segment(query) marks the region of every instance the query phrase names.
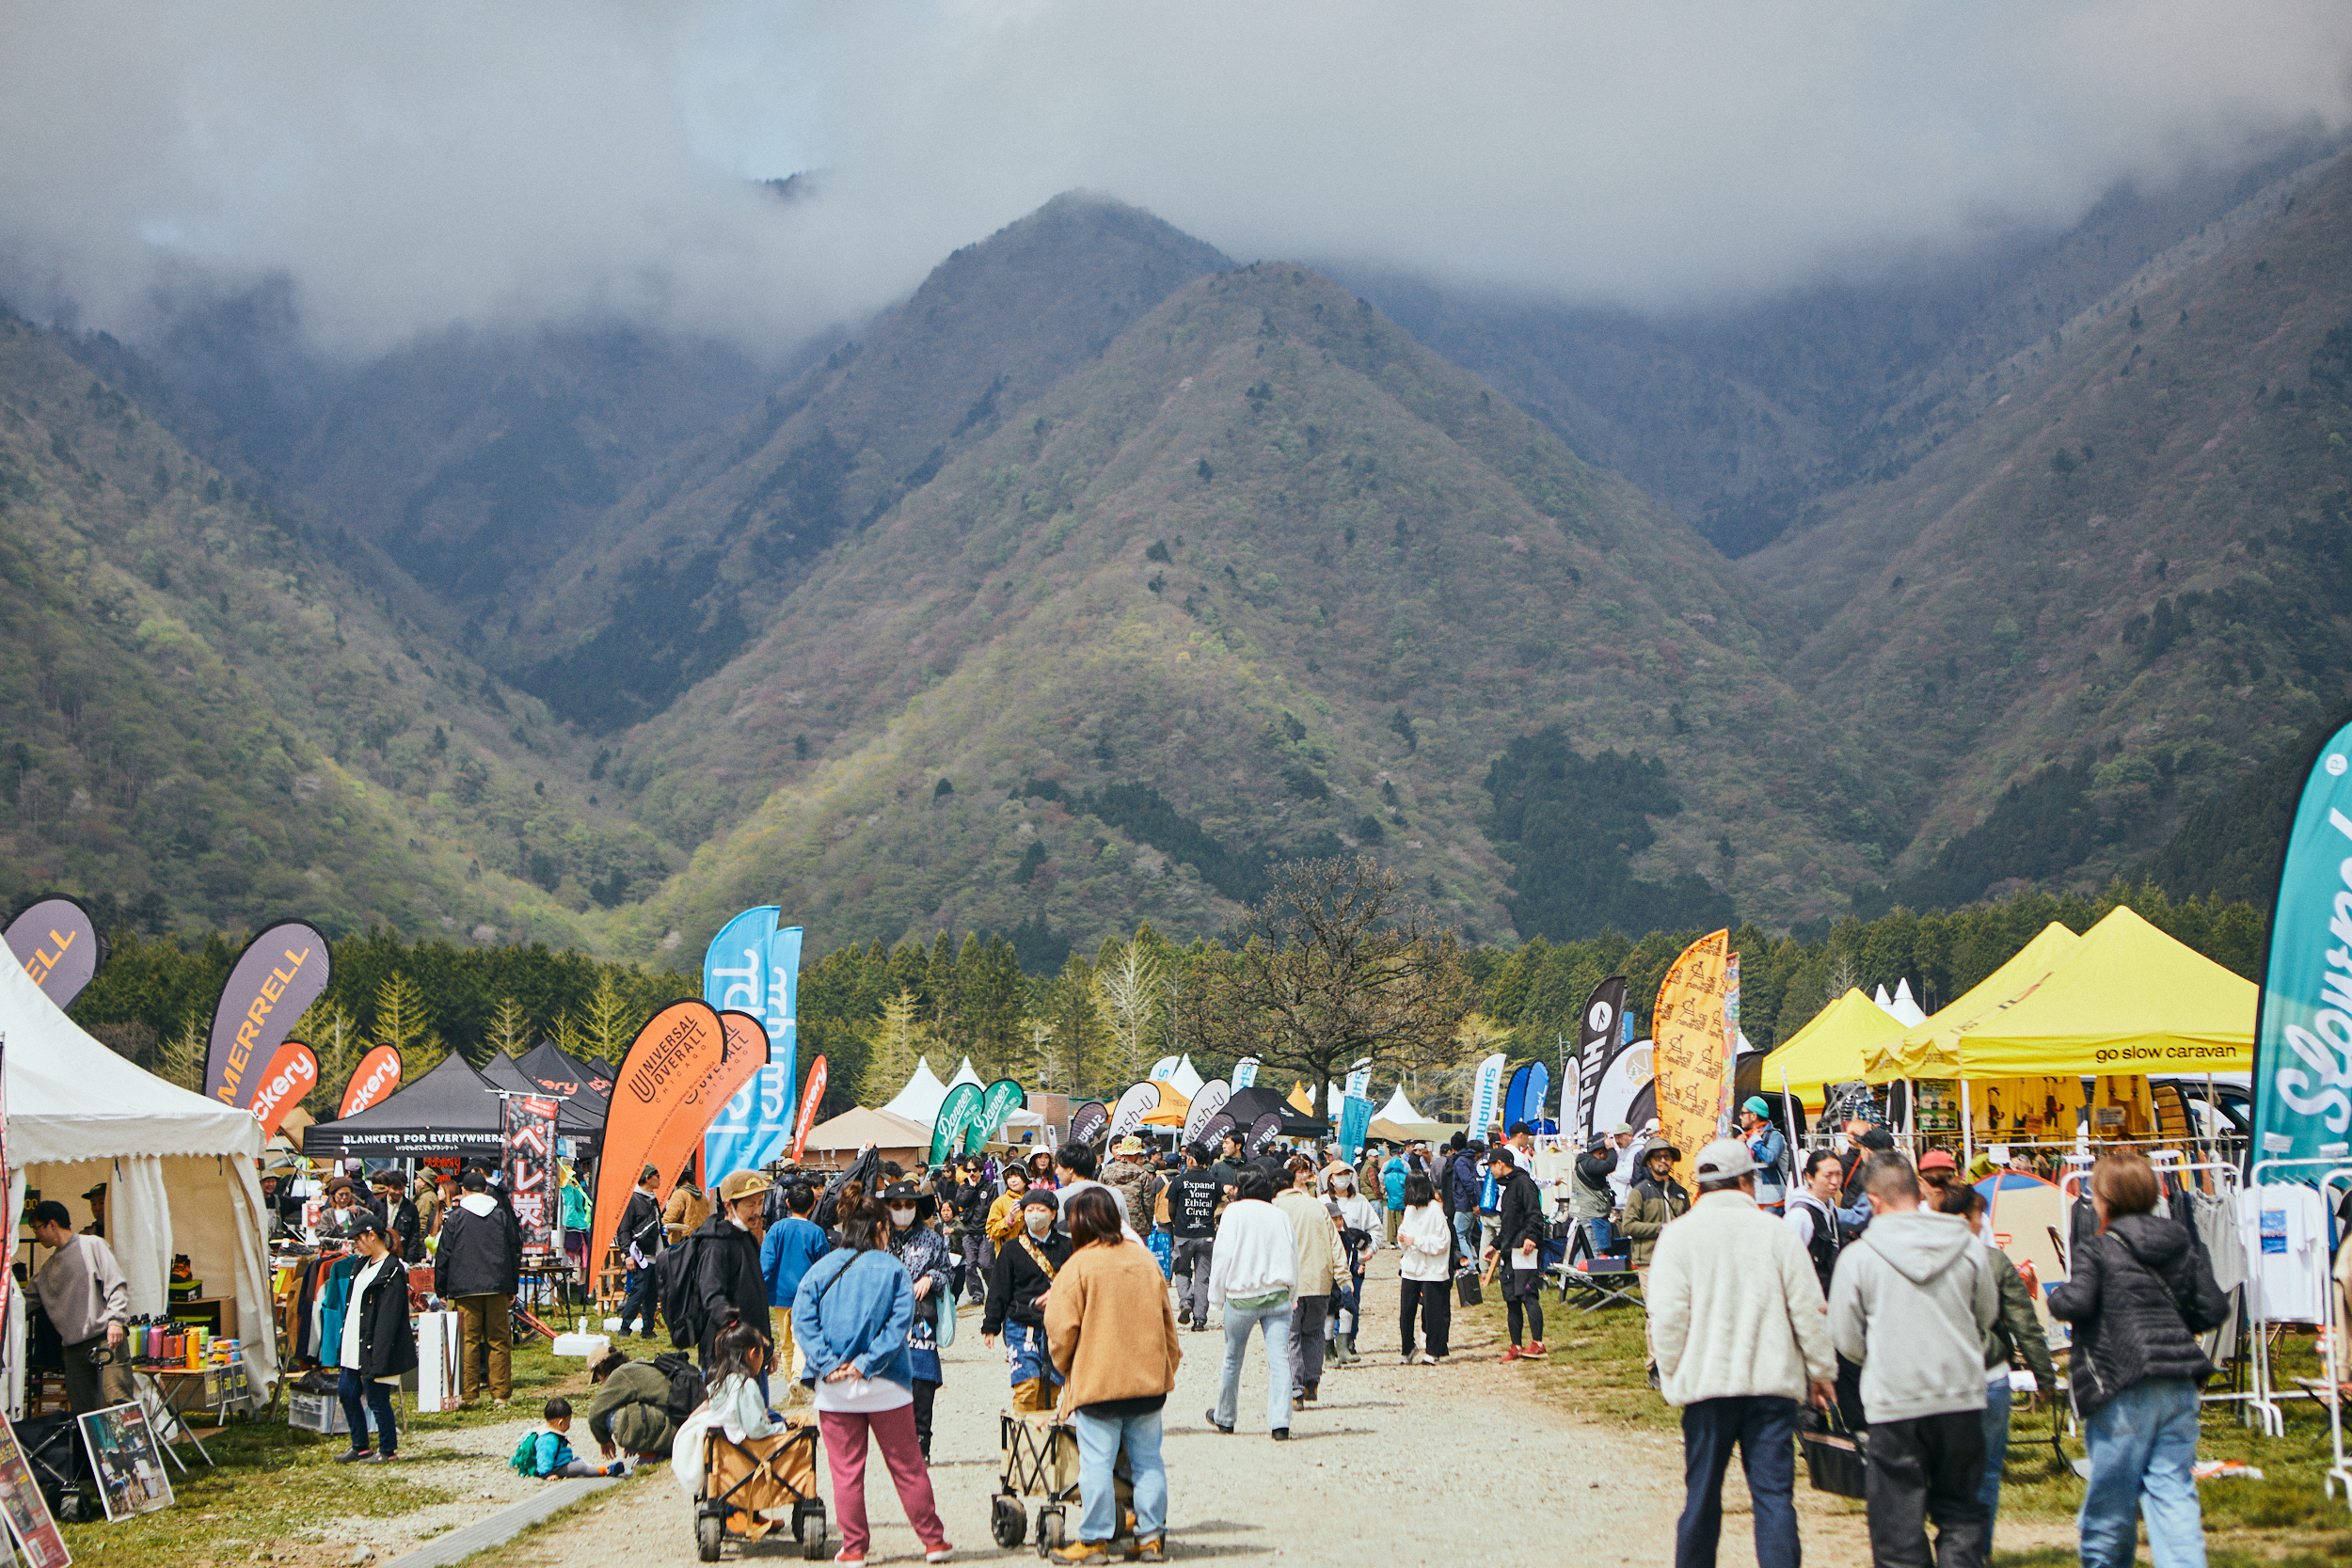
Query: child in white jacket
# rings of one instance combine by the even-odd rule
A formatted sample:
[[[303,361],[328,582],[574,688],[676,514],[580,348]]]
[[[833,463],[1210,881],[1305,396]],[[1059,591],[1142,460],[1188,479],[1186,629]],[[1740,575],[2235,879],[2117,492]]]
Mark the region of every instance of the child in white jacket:
[[[1404,1363],[1430,1365],[1443,1361],[1450,1353],[1450,1278],[1454,1234],[1429,1178],[1416,1173],[1407,1178],[1404,1193],[1405,1205],[1396,1241],[1400,1250],[1400,1327]],[[1414,1326],[1418,1310],[1425,1346],[1416,1357]]]

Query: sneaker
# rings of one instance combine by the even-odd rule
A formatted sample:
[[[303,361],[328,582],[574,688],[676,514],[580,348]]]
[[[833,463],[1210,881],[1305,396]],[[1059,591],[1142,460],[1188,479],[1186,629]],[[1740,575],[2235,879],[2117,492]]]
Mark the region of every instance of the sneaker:
[[[1273,1429],[1270,1434],[1274,1441],[1290,1441],[1290,1430],[1286,1427]]]
[[[952,1543],[945,1543],[941,1547],[927,1551],[925,1560],[928,1563],[936,1564],[949,1560],[955,1549]]]
[[[843,1547],[833,1559],[834,1562],[849,1568],[863,1568],[866,1560],[862,1551],[853,1554],[849,1548]]]
[[[1167,1560],[1164,1537],[1157,1536],[1145,1540],[1136,1540],[1127,1554],[1130,1560],[1157,1563]]]
[[[1315,1402],[1319,1396],[1319,1382],[1311,1382],[1306,1385],[1303,1395],[1304,1400],[1308,1402]]]
[[[346,1464],[361,1462],[373,1462],[374,1456],[373,1449],[352,1449],[334,1456],[334,1463]]]
[[[1423,1366],[1434,1366],[1439,1364],[1439,1358],[1424,1351],[1418,1357],[1417,1364]]]
[[[1204,1413],[1206,1420],[1216,1430],[1224,1434],[1233,1434],[1235,1426],[1219,1422],[1212,1408]]]
[[[1189,1326],[1193,1321],[1193,1316],[1190,1305],[1186,1302],[1179,1310],[1177,1320],[1181,1325]]]
[[[1081,1541],[1055,1549],[1047,1554],[1047,1560],[1057,1563],[1072,1565],[1106,1563],[1109,1558],[1109,1544],[1104,1542],[1089,1543]]]
[[[371,1456],[362,1456],[358,1463],[389,1464],[398,1463],[401,1457],[397,1451],[383,1451]]]
[[[1544,1357],[1548,1353],[1547,1348],[1541,1340],[1530,1341],[1524,1353],[1527,1357],[1534,1358]]]
[[[1515,1362],[1522,1357],[1525,1354],[1518,1345],[1515,1344],[1504,1351],[1500,1359],[1506,1364]]]

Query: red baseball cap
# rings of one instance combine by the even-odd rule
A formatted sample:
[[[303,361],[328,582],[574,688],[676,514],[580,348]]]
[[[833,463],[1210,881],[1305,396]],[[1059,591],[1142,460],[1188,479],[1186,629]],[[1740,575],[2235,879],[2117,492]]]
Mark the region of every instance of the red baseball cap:
[[[1919,1160],[1917,1168],[1922,1171],[1933,1169],[1958,1169],[1957,1161],[1949,1150],[1938,1148],[1927,1151]]]

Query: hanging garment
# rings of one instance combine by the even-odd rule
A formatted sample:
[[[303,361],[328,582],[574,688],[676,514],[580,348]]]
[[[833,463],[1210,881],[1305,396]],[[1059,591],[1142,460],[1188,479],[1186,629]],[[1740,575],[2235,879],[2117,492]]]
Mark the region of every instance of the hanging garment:
[[[2249,1277],[2249,1312],[2266,1322],[2318,1323],[2326,1318],[2327,1264],[2325,1207],[2315,1187],[2288,1183],[2252,1188],[2239,1194],[2239,1232]]]

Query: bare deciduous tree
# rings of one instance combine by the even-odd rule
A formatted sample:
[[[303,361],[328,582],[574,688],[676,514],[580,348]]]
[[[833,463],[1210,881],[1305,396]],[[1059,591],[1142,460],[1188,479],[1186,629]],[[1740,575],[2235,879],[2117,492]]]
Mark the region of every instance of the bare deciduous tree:
[[[1232,1055],[1255,1054],[1266,1068],[1302,1077],[1313,1085],[1314,1105],[1326,1105],[1331,1081],[1359,1058],[1396,1068],[1444,1056],[1470,1002],[1470,986],[1460,965],[1458,937],[1425,908],[1404,902],[1401,878],[1369,856],[1290,863],[1277,871],[1275,892],[1242,913],[1202,976],[1200,1018],[1203,1035]]]

